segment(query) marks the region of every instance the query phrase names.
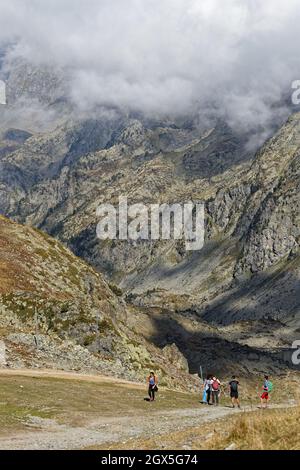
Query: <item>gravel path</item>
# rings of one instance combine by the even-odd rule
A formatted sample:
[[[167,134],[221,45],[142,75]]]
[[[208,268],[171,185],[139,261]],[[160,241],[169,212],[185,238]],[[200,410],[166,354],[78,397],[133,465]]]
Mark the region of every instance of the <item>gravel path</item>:
[[[124,417],[100,418],[91,422],[83,427],[72,427],[59,424],[52,420],[43,419],[33,420],[28,432],[0,438],[0,449],[4,450],[9,449],[13,449],[17,450],[24,449],[78,449],[95,445],[100,445],[127,441],[134,438],[145,438],[153,436],[153,422],[155,422],[155,429],[156,435],[182,430],[216,420],[245,411],[257,411],[257,408],[246,407],[241,410],[222,407],[216,407],[199,405],[199,408],[191,409],[182,409],[167,411],[162,414],[153,411],[153,420],[150,422],[141,417],[128,416]]]

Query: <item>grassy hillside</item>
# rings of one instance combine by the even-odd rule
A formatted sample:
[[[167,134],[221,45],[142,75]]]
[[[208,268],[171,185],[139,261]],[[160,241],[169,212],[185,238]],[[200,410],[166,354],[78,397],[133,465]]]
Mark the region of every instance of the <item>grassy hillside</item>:
[[[98,273],[84,261],[77,257],[61,243],[38,230],[15,223],[0,215],[0,340],[4,341],[6,348],[6,361],[10,367],[38,367],[71,370],[90,370],[134,380],[144,380],[150,369],[155,369],[164,385],[171,384],[186,388],[192,387],[197,380],[189,375],[184,359],[176,347],[172,349],[172,354],[166,354],[158,347],[135,332],[130,320],[131,313],[120,296],[120,292],[107,284],[102,275]]]

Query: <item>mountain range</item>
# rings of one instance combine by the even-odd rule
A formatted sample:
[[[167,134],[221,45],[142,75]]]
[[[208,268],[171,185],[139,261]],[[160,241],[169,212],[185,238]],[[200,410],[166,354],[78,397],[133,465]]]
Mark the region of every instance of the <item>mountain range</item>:
[[[97,109],[88,115],[75,110],[66,97],[66,85],[59,72],[38,68],[18,60],[7,76],[8,103],[0,119],[0,213],[4,216],[0,220],[0,292],[1,330],[9,349],[9,361],[13,364],[62,364],[67,368],[91,368],[130,378],[141,379],[150,367],[158,369],[168,383],[193,384],[200,365],[207,371],[212,369],[221,374],[237,371],[246,374],[267,371],[280,373],[290,366],[282,360],[282,351],[290,347],[300,328],[300,253],[300,114],[293,113],[286,122],[278,125],[263,146],[254,145],[255,135],[235,130],[218,118],[203,119],[199,116],[151,118],[114,109]],[[102,203],[117,204],[119,196],[126,196],[129,203],[182,203],[190,200],[205,202],[205,243],[202,251],[188,252],[182,240],[101,241],[96,237],[97,207]]]

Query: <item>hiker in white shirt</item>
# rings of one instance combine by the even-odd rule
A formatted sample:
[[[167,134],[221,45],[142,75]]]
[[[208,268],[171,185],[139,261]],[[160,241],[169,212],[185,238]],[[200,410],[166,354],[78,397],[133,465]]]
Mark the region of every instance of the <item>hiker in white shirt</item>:
[[[205,381],[204,385],[206,392],[206,400],[208,405],[210,404],[210,400],[212,392],[212,375],[207,375],[207,377]]]

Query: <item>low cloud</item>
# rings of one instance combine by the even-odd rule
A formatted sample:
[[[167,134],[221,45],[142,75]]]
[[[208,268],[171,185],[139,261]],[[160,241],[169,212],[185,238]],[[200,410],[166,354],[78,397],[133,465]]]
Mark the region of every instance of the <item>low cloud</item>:
[[[282,101],[293,80],[300,78],[300,62],[298,46],[300,15],[300,5],[298,0],[186,0],[47,0],[12,0],[0,4],[0,44],[11,44],[6,60],[10,61],[15,57],[22,57],[36,65],[46,65],[64,70],[69,79],[69,95],[78,107],[85,111],[97,105],[115,106],[125,110],[135,110],[151,115],[172,115],[203,113],[212,105],[218,114],[232,125],[245,130],[260,129],[261,135],[267,133],[274,120],[283,118],[288,112],[288,104]]]

